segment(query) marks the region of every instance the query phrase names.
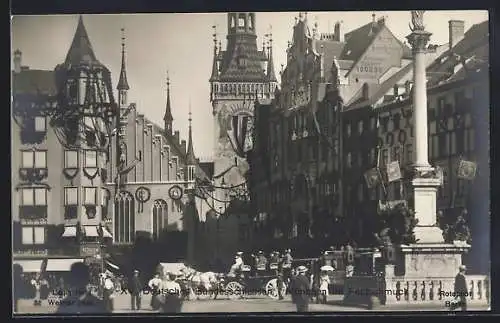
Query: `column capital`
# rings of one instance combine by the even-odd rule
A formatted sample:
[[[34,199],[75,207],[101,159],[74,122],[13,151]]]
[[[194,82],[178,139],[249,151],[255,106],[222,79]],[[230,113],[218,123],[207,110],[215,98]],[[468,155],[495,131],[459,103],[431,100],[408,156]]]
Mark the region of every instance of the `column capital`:
[[[430,39],[431,33],[424,30],[416,30],[406,37],[412,47],[412,52],[417,53],[425,52],[427,44]]]

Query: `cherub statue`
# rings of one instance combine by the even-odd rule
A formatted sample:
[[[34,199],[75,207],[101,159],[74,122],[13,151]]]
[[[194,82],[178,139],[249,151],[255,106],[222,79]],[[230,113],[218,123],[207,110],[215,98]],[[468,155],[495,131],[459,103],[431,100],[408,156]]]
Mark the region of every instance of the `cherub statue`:
[[[414,10],[416,11],[411,11],[411,25],[410,27],[411,31],[423,31],[425,27],[424,28],[423,21],[423,16],[425,12],[424,10]]]

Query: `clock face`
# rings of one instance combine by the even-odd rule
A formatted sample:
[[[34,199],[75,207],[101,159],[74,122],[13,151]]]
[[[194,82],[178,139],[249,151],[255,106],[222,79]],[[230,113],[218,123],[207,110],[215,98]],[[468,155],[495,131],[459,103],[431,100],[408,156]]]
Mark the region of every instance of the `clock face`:
[[[174,186],[169,190],[169,194],[172,199],[177,200],[181,198],[182,196],[182,189],[178,186]]]

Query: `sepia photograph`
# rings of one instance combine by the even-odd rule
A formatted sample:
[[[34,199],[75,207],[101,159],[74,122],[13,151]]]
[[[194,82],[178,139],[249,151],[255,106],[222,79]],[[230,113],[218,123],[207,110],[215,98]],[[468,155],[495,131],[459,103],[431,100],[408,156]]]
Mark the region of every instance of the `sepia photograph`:
[[[490,236],[490,136],[489,19],[487,11],[411,11],[253,12],[118,14],[11,15],[11,112],[12,306],[14,315],[88,314],[269,313],[436,311],[440,312],[491,311]]]

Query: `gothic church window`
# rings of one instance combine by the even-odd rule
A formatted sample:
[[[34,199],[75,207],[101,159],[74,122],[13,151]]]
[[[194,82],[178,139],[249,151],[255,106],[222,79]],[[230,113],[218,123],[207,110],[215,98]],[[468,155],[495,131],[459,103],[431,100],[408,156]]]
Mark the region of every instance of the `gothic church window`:
[[[127,192],[120,192],[115,200],[114,225],[114,236],[115,242],[120,243],[132,243],[134,239],[135,235],[135,211],[134,198],[131,193]]]
[[[156,200],[154,203],[153,207],[152,222],[152,231],[153,237],[154,239],[158,239],[161,235],[162,232],[164,228],[167,223],[167,218],[168,208],[167,203],[163,200]]]

